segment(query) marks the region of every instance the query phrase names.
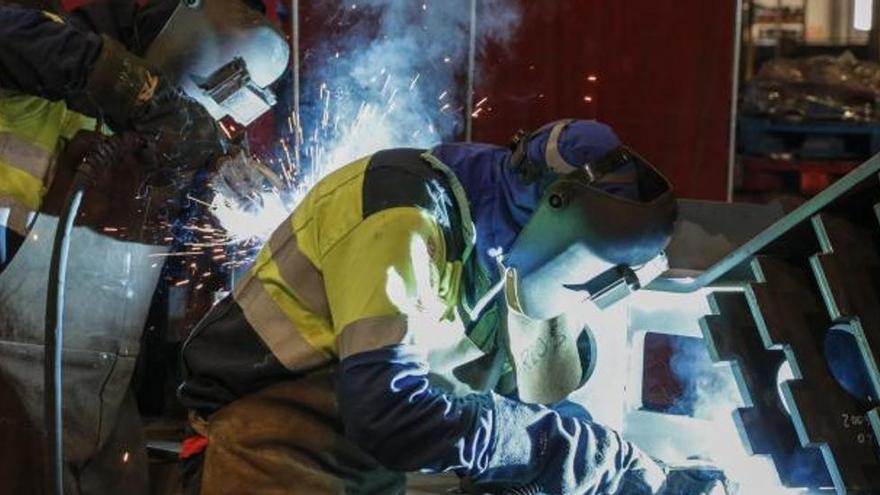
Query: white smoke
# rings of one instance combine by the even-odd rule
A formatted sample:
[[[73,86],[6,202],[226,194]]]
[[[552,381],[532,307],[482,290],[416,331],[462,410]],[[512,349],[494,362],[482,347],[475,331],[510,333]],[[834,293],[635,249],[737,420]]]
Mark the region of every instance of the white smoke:
[[[804,493],[803,489],[786,488],[782,484],[772,460],[767,456],[751,455],[746,451],[742,437],[735,424],[733,414],[736,409],[746,405],[738,390],[731,366],[723,365],[716,368],[717,375],[713,378],[702,377],[687,365],[692,359],[686,351],[677,353],[672,359],[674,373],[683,378],[695,379],[696,387],[690,400],[694,401],[694,411],[693,416],[709,422],[711,426],[704,433],[712,438],[706,438],[707,451],[701,455],[713,465],[723,470],[726,476],[737,486],[739,494],[786,495]]]

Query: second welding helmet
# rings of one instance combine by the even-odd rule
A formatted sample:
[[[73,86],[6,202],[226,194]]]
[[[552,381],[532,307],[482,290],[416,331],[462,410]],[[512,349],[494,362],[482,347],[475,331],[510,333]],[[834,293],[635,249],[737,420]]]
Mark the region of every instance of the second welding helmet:
[[[537,208],[519,234],[502,262],[507,284],[507,299],[511,308],[532,319],[545,320],[557,317],[589,300],[601,308],[605,308],[648,283],[668,267],[663,251],[669,240],[677,214],[676,205],[669,182],[663,175],[635,152],[621,144],[607,126],[595,122],[564,120],[546,126],[516,143],[510,165],[521,171],[526,180],[547,180],[547,184]],[[595,135],[598,128],[604,150],[595,149]],[[596,158],[585,161],[573,160],[591,154]],[[536,157],[536,147],[543,153]]]
[[[277,102],[269,86],[281,76],[288,64],[289,47],[282,33],[259,12],[240,0],[181,0],[157,36],[146,50],[145,57],[151,64],[159,69],[189,96],[200,102],[217,121],[229,115],[242,125],[248,125],[271,108]]]

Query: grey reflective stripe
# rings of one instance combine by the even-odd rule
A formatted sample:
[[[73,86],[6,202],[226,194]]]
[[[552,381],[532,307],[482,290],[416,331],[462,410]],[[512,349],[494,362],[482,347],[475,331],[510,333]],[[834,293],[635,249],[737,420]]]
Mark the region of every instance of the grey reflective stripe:
[[[464,263],[469,257],[473,249],[476,238],[476,234],[466,194],[463,187],[454,172],[443,162],[428,151],[422,154],[422,158],[426,160],[431,166],[442,173],[449,181],[454,196],[459,207],[465,247],[461,261]]]
[[[52,157],[51,153],[10,133],[4,132],[0,132],[0,161],[2,161],[7,165],[12,166],[42,181],[47,175],[49,171]]]
[[[298,248],[296,237],[289,219],[275,230],[268,241],[269,249],[283,279],[293,292],[295,297],[308,309],[329,320],[331,316],[322,274]]]
[[[264,285],[250,273],[236,292],[234,298],[241,308],[248,322],[277,359],[285,368],[291,371],[309,370],[330,360],[326,355],[312,346],[301,336],[299,331],[272,299],[263,286]]]
[[[546,147],[545,154],[545,159],[548,166],[554,171],[559,174],[568,174],[578,169],[570,164],[563,158],[559,150],[559,142],[562,132],[574,119],[565,119],[556,123],[551,131]]]
[[[24,237],[26,236],[30,230],[36,215],[36,213],[20,206],[14,206],[8,219],[8,227],[13,231]]]
[[[407,324],[406,317],[402,315],[388,315],[361,319],[346,326],[337,338],[337,346],[340,359],[359,353],[378,349],[385,346],[397,344],[403,342],[407,333]]]

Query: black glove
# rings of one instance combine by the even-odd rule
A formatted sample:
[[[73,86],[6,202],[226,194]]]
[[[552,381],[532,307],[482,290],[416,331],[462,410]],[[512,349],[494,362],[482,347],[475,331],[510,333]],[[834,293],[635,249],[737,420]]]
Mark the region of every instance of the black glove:
[[[159,71],[153,70],[145,60],[130,53],[118,41],[103,35],[102,49],[87,82],[85,93],[69,104],[73,108],[88,114],[101,116],[115,132],[132,131],[140,135],[164,168],[181,171],[194,170],[211,163],[224,152],[225,146],[222,133],[213,117],[198,103],[184,94],[166,80]]]
[[[727,479],[724,473],[717,468],[709,466],[689,466],[685,467],[665,467],[666,479],[657,495],[724,495],[729,493],[727,489]]]
[[[143,137],[148,147],[152,148],[161,167],[181,172],[192,171],[212,164],[226,152],[226,143],[216,121],[202,106],[173,87],[165,83],[161,78],[155,94],[141,111],[133,116],[131,129]]]

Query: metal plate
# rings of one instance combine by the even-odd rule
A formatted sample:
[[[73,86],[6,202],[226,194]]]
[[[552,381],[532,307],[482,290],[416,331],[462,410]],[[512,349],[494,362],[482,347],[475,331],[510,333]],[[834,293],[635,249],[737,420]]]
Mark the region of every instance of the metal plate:
[[[824,308],[808,267],[770,257],[759,256],[751,263],[757,282],[747,287],[746,294],[765,347],[783,350],[797,380],[782,383],[782,390],[791,409],[791,418],[802,445],[820,447],[837,493],[872,492],[880,491],[880,459],[876,456],[865,416],[868,406],[845,391],[830,372],[823,350],[826,334],[833,325]]]
[[[874,401],[880,396],[880,370],[877,365],[880,360],[880,274],[880,258],[876,236],[868,229],[857,225],[841,217],[822,214],[813,218],[813,224],[823,252],[810,260],[831,320],[847,322],[856,339],[873,391]],[[880,408],[875,408],[870,413],[874,418],[873,437],[880,446]],[[874,205],[875,214],[880,209]]]
[[[796,244],[779,245],[778,240],[784,236],[792,237],[801,235],[805,232],[798,232],[817,213],[833,209],[844,209],[854,202],[861,202],[859,197],[867,188],[869,196],[878,190],[877,175],[880,170],[880,153],[832,185],[809,201],[774,223],[752,239],[695,277],[686,278],[660,277],[649,285],[648,289],[669,292],[691,292],[729,278],[739,279],[742,274],[748,275],[748,264],[754,255],[789,248],[799,248]],[[871,206],[880,199],[874,194],[874,198],[870,202]]]
[[[765,349],[744,294],[740,292],[717,292],[709,296],[710,305],[714,314],[703,318],[700,325],[714,361],[730,361],[742,396],[747,399],[749,406],[737,409],[733,414],[743,442],[752,454],[771,456],[783,484],[789,487],[817,487],[831,485],[819,450],[815,448],[803,448],[798,440],[796,431],[777,391],[777,374],[785,358],[782,350]]]

